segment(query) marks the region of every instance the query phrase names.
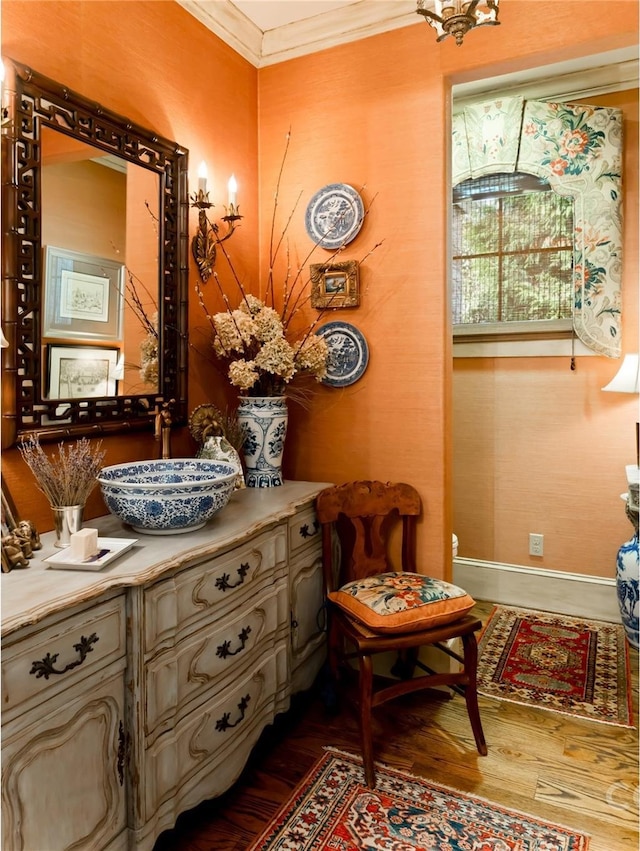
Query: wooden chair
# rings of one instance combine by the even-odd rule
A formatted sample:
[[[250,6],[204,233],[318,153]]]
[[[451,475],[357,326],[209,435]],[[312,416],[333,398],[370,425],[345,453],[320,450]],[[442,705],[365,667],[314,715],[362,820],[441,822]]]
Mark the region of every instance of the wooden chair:
[[[328,605],[329,627],[329,659],[332,674],[337,682],[340,664],[346,661],[345,645],[353,646],[359,666],[359,708],[361,741],[366,784],[373,789],[375,785],[371,715],[372,708],[407,693],[443,685],[463,694],[478,752],[485,756],[487,752],[477,701],[477,645],[475,633],[481,628],[481,620],[468,613],[474,602],[462,589],[418,574],[416,567],[416,521],[421,512],[421,500],[416,490],[409,484],[357,481],[326,489],[318,495],[316,502],[317,517],[322,527],[324,581]],[[436,672],[418,660],[419,647],[433,645],[459,661],[463,666],[459,671]],[[374,689],[372,655],[397,650],[398,662],[391,671],[403,679],[385,680],[385,687]],[[389,532],[401,520],[401,537],[394,537],[402,572],[394,572],[389,551]],[[458,638],[462,641],[463,657],[452,651],[446,642]],[[413,678],[414,666],[420,668],[425,674]],[[336,558],[336,539],[340,545],[340,557]]]

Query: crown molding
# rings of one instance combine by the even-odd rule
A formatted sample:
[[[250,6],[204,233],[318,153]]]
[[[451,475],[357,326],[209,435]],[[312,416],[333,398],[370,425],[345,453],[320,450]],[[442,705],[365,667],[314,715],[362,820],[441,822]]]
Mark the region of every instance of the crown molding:
[[[271,29],[263,32],[228,0],[176,0],[180,5],[254,66],[260,68],[337,45],[347,43],[387,31],[423,22],[416,13],[416,0],[360,0],[345,7]]]
[[[176,0],[181,6],[255,67],[261,67],[262,51],[263,32],[243,14],[228,0]]]
[[[416,13],[416,0],[361,0],[342,8],[266,31],[263,38],[261,66],[266,66],[342,44],[348,43],[384,32],[424,22]]]
[[[424,22],[416,13],[416,0],[358,0],[338,9],[263,31],[245,15],[229,0],[176,0],[181,6],[255,67],[260,68],[395,29]],[[561,63],[551,66],[463,84],[455,84],[453,88],[454,108],[456,112],[468,104],[489,97],[497,90],[504,94],[518,94],[539,99],[561,98],[568,99],[638,87],[638,45],[630,48]]]

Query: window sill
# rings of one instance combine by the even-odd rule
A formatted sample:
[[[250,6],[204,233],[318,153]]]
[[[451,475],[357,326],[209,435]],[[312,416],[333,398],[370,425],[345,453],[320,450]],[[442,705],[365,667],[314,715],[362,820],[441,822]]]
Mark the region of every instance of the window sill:
[[[583,356],[596,354],[574,337],[570,319],[563,320],[547,320],[527,322],[493,323],[470,326],[455,325],[453,335],[453,357],[510,357]]]
[[[455,338],[453,345],[453,357],[471,358],[486,357],[513,357],[592,356],[597,355],[577,339],[573,340],[569,337],[564,339],[550,338],[489,339],[465,339]]]

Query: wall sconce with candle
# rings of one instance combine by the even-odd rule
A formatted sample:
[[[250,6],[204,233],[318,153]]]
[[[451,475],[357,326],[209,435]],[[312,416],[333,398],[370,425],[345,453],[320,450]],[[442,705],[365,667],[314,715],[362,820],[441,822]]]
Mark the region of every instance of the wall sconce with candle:
[[[207,211],[214,206],[209,200],[207,188],[207,171],[206,164],[202,161],[198,173],[198,191],[191,197],[191,206],[199,209],[198,229],[192,240],[192,252],[197,265],[201,279],[205,284],[213,273],[217,252],[217,246],[231,237],[238,223],[242,217],[239,213],[239,208],[237,204],[237,184],[234,174],[230,178],[228,184],[228,204],[226,208],[226,215],[221,218],[226,227],[226,232],[220,236],[220,226],[215,222],[210,221]]]

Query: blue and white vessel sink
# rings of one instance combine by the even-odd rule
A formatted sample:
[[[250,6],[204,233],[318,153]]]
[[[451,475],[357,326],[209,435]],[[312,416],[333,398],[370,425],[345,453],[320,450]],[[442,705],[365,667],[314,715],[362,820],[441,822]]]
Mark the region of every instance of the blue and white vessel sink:
[[[184,533],[200,528],[217,512],[225,507],[233,491],[238,472],[237,466],[226,463],[204,459],[185,458],[131,462],[104,467],[98,477],[104,499],[109,511],[141,533],[161,535]]]

